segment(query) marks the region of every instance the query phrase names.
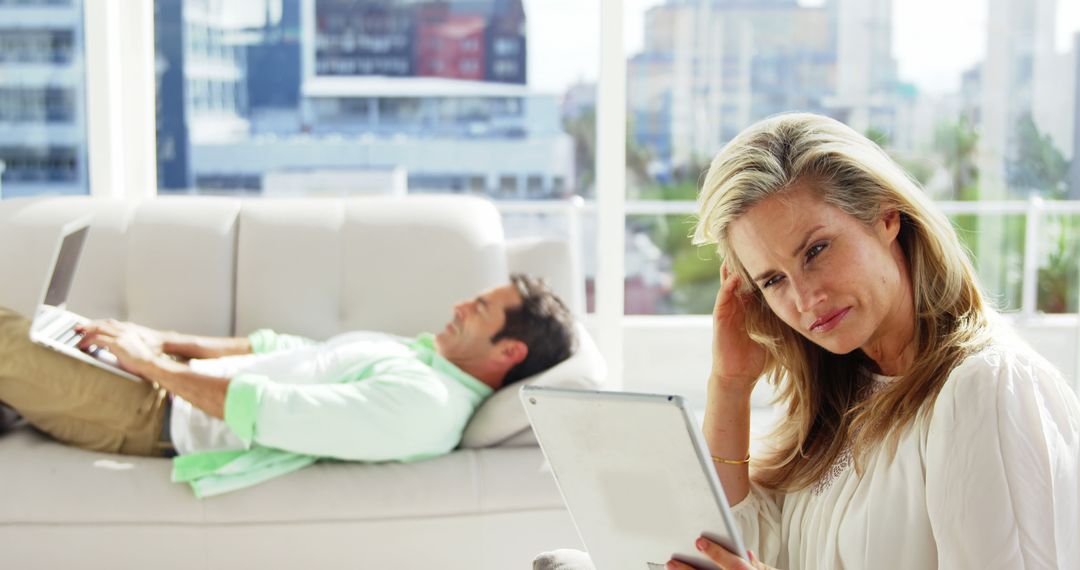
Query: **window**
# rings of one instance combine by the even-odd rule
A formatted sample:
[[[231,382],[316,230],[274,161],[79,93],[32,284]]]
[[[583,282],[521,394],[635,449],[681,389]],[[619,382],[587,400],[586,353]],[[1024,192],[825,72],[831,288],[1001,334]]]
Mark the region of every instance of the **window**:
[[[540,175],[529,175],[526,179],[526,189],[527,197],[531,199],[538,199],[545,198],[544,183],[544,178]]]
[[[688,238],[698,185],[711,157],[740,130],[776,112],[799,110],[830,115],[872,138],[915,177],[936,202],[943,203],[973,257],[986,291],[1006,311],[1075,312],[1080,237],[1075,214],[1048,215],[1055,206],[1029,200],[1080,200],[1080,161],[1073,158],[1080,135],[1080,94],[1076,93],[1080,46],[1080,11],[1057,2],[1059,15],[1043,4],[1016,0],[964,1],[928,15],[929,4],[872,0],[857,2],[691,2],[640,0],[627,8],[627,134],[628,210],[626,225],[626,311],[631,314],[710,313],[714,304],[720,261],[711,249],[691,247]],[[679,204],[652,207],[652,200]],[[971,17],[986,9],[985,18]]]
[[[497,38],[494,43],[494,54],[497,56],[511,56],[518,53],[518,42],[510,38]]]
[[[509,198],[516,198],[518,190],[518,180],[516,175],[504,175],[499,177],[499,191],[500,197]]]
[[[85,93],[82,2],[77,0],[57,1],[21,1],[0,1],[0,86],[0,198],[62,194],[86,194],[88,190],[85,107]]]

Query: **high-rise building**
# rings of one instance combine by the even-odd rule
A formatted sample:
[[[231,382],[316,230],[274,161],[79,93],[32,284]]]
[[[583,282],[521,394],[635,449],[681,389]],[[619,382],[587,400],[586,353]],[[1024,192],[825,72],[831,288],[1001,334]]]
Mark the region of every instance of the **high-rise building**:
[[[290,110],[295,114],[300,102],[301,68],[301,41],[300,18],[301,0],[279,0],[281,7],[280,17],[275,20],[268,1],[264,24],[261,28],[248,30],[250,37],[246,39],[247,64],[246,88],[249,113],[257,113],[261,110]]]
[[[431,21],[422,21],[418,27],[416,41],[415,68],[417,76],[436,77],[477,81],[483,80],[485,75],[484,62],[486,58],[484,35],[486,23],[482,16],[472,15],[448,14],[444,17]]]
[[[1073,151],[1071,165],[1069,200],[1080,200],[1080,32],[1074,35],[1073,48],[1074,57],[1073,110]]]
[[[314,41],[313,74],[319,76],[439,77],[523,84],[526,79],[526,52],[525,15],[522,0],[314,0]]]
[[[1026,193],[1036,189],[1010,189],[1008,181],[1010,177],[1009,169],[1014,167],[1019,144],[1018,127],[1025,118],[1034,119],[1037,114],[1035,110],[1035,86],[1050,69],[1043,63],[1047,54],[1052,53],[1055,24],[1056,0],[988,0],[987,48],[980,79],[981,89],[979,109],[980,181],[980,196],[985,199],[1003,199],[1009,192]]]
[[[821,7],[801,7],[796,0],[671,0],[646,12],[643,50],[628,61],[628,106],[631,116],[631,136],[654,152],[656,174],[662,179],[675,169],[701,163],[718,150],[720,146],[753,121],[783,111],[797,110],[825,112],[827,99],[835,93],[832,77],[836,59],[828,22],[829,12]]]
[[[887,134],[895,131],[898,93],[897,63],[892,55],[892,0],[829,0],[826,5],[829,12],[836,54],[836,74],[835,97],[830,100],[831,114],[862,134],[874,128]]]
[[[157,140],[159,191],[186,191],[197,185],[191,160],[191,147],[201,144],[215,144],[245,139],[250,131],[247,117],[247,62],[243,29],[227,20],[224,14],[209,3],[180,0],[155,0],[155,39],[157,55],[158,95]]]
[[[3,169],[0,190],[2,197],[89,193],[86,141],[86,99],[83,39],[83,4],[81,0],[22,0],[18,2],[0,2],[0,161]]]
[[[1077,53],[1071,46],[1066,51],[1057,51],[1055,35],[1057,1],[1036,3],[1037,9],[1050,12],[1036,14],[1040,27],[1035,37],[1031,86],[1031,118],[1038,132],[1049,139],[1050,143],[1066,160],[1075,156],[1073,141],[1074,135],[1075,84],[1076,80],[1075,74]]]
[[[246,131],[243,136],[190,139],[189,181],[200,191],[244,190],[259,193],[274,183],[320,177],[337,181],[366,180],[385,173],[404,173],[409,191],[468,192],[503,198],[551,198],[574,192],[574,143],[561,127],[558,94],[538,93],[525,86],[525,15],[520,0],[311,0],[282,0],[280,21],[272,23],[274,10],[268,10],[264,29],[222,30],[222,36],[246,47],[246,59],[234,62],[247,72]],[[260,92],[252,82],[273,90],[295,71],[298,75],[293,86],[286,86],[284,97]],[[289,40],[294,21],[300,35],[297,44]],[[262,63],[272,57],[283,69]],[[172,16],[176,22],[190,17],[185,13]],[[187,87],[198,76],[188,72]]]
[[[314,74],[321,76],[373,76],[406,77],[414,75],[414,48],[416,3],[384,0],[315,0],[314,5]]]

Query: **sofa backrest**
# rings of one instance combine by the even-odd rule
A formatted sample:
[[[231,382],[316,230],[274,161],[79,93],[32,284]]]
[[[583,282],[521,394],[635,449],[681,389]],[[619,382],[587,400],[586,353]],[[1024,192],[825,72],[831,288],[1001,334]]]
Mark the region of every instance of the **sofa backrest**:
[[[321,339],[346,330],[371,329],[407,335],[440,329],[450,317],[452,304],[505,281],[510,268],[543,275],[572,306],[581,306],[577,286],[571,280],[569,248],[555,240],[509,248],[521,254],[508,260],[499,212],[486,199],[458,196],[423,195],[345,199],[240,199],[201,197],[164,197],[138,202],[79,197],[0,200],[0,303],[29,315],[37,302],[61,225],[80,215],[93,214],[93,223],[71,293],[70,308],[92,318],[113,317],[159,327],[212,335],[244,334],[262,326]]]
[[[345,330],[376,330],[406,335],[424,331],[439,331],[451,317],[452,304],[507,281],[506,249],[499,214],[487,201],[448,196],[424,196],[405,198],[363,198],[347,200],[275,200],[246,202],[241,214],[237,265],[236,330],[247,331],[262,327],[272,327],[322,339]]]

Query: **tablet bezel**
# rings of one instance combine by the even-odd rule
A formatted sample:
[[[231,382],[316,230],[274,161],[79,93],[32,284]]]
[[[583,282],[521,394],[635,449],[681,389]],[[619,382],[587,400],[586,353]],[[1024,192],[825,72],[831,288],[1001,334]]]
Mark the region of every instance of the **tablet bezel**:
[[[548,430],[562,430],[562,435],[569,435],[567,430],[575,430],[573,415],[569,422],[558,421],[545,411],[551,407],[537,405],[545,402],[565,405],[568,401],[577,406],[607,405],[609,410],[622,404],[642,404],[660,406],[663,413],[681,414],[681,423],[695,455],[692,461],[689,457],[680,459],[688,469],[693,465],[703,474],[714,503],[726,528],[716,532],[703,532],[704,535],[746,559],[745,548],[698,425],[692,419],[684,398],[674,395],[576,390],[530,386],[524,386],[520,393],[520,398],[542,449],[547,457],[561,494],[583,542],[596,559],[607,560],[619,557],[617,553],[597,552],[597,549],[618,548],[617,545],[590,545],[585,538],[590,532],[583,532],[574,505],[568,503],[563,478],[584,476],[577,465],[555,465],[551,460],[550,448],[553,438]],[[712,570],[720,568],[692,549],[695,536],[663,536],[665,532],[675,532],[659,521],[656,525],[656,536],[672,545],[672,557],[704,570]],[[640,561],[638,568],[649,568],[664,561]],[[624,441],[613,441],[610,445],[624,445]],[[699,523],[696,527],[705,528],[708,523]],[[619,560],[623,565],[629,561]],[[586,429],[579,424],[578,429]],[[566,420],[565,412],[561,419]]]

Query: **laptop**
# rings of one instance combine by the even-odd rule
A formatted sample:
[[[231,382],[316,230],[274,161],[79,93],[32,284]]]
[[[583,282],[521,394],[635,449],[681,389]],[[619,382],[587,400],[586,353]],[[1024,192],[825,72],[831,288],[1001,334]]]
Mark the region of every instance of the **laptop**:
[[[519,395],[581,539],[598,570],[661,569],[670,558],[704,570],[720,569],[694,548],[694,540],[703,535],[745,558],[745,549],[698,426],[681,396],[572,390],[524,386]]]
[[[132,381],[143,382],[141,378],[121,369],[115,356],[102,347],[93,347],[85,353],[77,346],[83,335],[73,329],[91,320],[66,309],[67,300],[89,228],[89,217],[78,219],[63,226],[59,242],[51,263],[51,271],[45,290],[41,295],[30,329],[30,340],[36,344],[92,365]]]

